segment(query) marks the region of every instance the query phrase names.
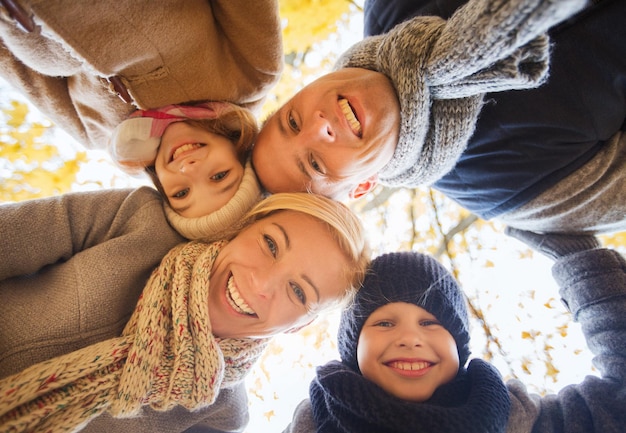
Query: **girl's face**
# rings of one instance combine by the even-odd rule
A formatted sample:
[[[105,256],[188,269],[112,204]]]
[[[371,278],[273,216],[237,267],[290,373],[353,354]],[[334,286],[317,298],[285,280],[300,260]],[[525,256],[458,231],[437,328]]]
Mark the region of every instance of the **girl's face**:
[[[457,347],[453,337],[438,321],[434,316],[424,309],[410,303],[394,302],[380,307],[369,316],[362,329],[357,346],[357,361],[363,376],[398,398],[410,401],[421,402],[428,400],[437,388],[453,379],[457,374],[459,367]]]
[[[210,214],[222,207],[234,196],[243,178],[244,168],[239,161],[234,144],[225,137],[207,131],[202,128],[182,122],[177,122],[168,126],[162,137],[155,161],[155,170],[172,209],[184,217],[194,218]]]
[[[324,224],[312,217],[296,211],[280,211],[257,221],[245,229],[222,249],[216,259],[210,277],[209,312],[214,335],[224,338],[271,336],[286,331],[294,331],[311,322],[320,311],[343,296],[347,285],[346,277],[348,261]]]

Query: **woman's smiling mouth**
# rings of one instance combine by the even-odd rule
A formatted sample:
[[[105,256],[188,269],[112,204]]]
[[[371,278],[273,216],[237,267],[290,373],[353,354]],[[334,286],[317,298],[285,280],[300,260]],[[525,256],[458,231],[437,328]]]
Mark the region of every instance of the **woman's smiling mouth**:
[[[256,316],[255,312],[246,302],[238,291],[234,282],[234,277],[231,275],[229,278],[227,283],[226,296],[227,301],[229,304],[236,312],[250,316]]]

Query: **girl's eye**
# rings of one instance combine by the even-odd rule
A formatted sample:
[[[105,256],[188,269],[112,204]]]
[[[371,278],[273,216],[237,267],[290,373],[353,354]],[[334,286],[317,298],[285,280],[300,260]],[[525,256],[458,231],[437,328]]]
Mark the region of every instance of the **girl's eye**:
[[[296,132],[299,132],[300,130],[297,122],[293,116],[291,111],[289,111],[287,121],[288,119],[288,124],[291,129]]]
[[[178,198],[176,199],[184,198],[189,192],[189,188],[186,188],[172,195],[173,198]]]
[[[274,258],[276,258],[277,252],[277,246],[275,242],[270,236],[266,235],[264,235],[264,239],[267,245],[270,252]]]
[[[290,283],[291,288],[293,292],[300,302],[304,305],[306,305],[306,295],[304,291],[304,290],[294,283]]]
[[[224,179],[229,173],[228,169],[227,171],[223,171],[216,174],[212,176],[211,177],[210,179],[215,181],[219,181]]]

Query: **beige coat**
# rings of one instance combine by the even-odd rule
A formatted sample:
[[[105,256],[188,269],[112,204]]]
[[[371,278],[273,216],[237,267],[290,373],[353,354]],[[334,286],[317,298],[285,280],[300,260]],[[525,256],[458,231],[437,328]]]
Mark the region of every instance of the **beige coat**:
[[[224,100],[246,106],[258,113],[264,98],[279,78],[282,68],[282,42],[277,0],[179,0],[159,1],[141,0],[103,1],[67,0],[13,0],[31,20],[34,26],[31,33],[22,29],[16,16],[0,4],[0,74],[25,95],[45,114],[85,146],[91,148],[105,148],[112,129],[136,108],[154,108],[170,104],[204,100]],[[128,91],[130,102],[123,102],[114,91],[112,77],[116,77]]]
[[[0,377],[11,375],[37,363],[120,335],[133,310],[150,274],[169,250],[185,240],[169,225],[164,215],[162,199],[157,191],[147,186],[134,190],[120,189],[73,193],[43,199],[0,205],[0,336]],[[90,422],[84,432],[113,433],[182,432],[194,425],[197,432],[242,431],[248,422],[247,398],[244,383],[233,388],[221,390],[217,401],[206,409],[190,412],[180,406],[169,412],[159,412],[146,408],[140,418],[114,419],[105,413]]]

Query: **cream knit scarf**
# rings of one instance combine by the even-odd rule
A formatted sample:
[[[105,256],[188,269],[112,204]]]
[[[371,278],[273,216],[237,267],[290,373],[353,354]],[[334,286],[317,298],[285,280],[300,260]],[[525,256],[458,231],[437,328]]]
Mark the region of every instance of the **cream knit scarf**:
[[[400,104],[400,122],[399,139],[392,159],[379,173],[380,181],[390,186],[406,186],[413,187],[433,183],[452,169],[473,133],[485,93],[513,89],[535,88],[546,80],[548,72],[549,44],[545,31],[582,9],[588,0],[470,0],[446,21],[438,17],[418,16],[398,25],[385,34],[366,38],[349,49],[337,62],[335,69],[351,67],[364,68],[383,73],[393,82]]]
[[[267,339],[217,339],[212,335],[207,306],[210,273],[214,260],[225,242],[209,243],[191,242],[174,247],[151,276],[121,337],[110,339],[32,366],[21,372],[0,380],[0,426],[7,431],[78,431],[92,419],[107,410],[115,417],[132,417],[139,414],[142,406],[148,405],[157,411],[166,411],[177,405],[193,410],[209,406],[215,401],[220,389],[241,381],[267,344]]]

